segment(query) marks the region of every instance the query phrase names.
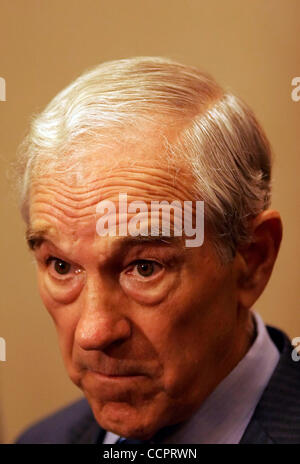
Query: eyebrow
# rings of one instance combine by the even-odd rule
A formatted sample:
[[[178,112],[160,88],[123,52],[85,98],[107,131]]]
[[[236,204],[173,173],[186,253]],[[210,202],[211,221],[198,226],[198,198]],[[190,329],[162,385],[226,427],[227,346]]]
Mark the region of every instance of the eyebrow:
[[[132,236],[118,237],[113,245],[125,248],[130,248],[135,246],[144,245],[157,245],[166,246],[179,245],[183,245],[182,237],[172,236],[166,236],[161,233],[156,236],[147,235],[149,236],[140,235],[133,237]],[[30,249],[33,250],[41,246],[42,243],[47,240],[49,236],[53,235],[54,237],[58,235],[52,232],[56,230],[53,226],[46,226],[41,228],[36,229],[29,227],[26,231],[26,240]]]
[[[145,244],[156,245],[174,245],[182,243],[182,237],[168,236],[161,234],[157,236],[145,236],[139,235],[134,237],[130,236],[121,237],[116,240],[116,244],[118,244],[122,246],[127,247]]]
[[[36,229],[29,227],[27,229],[25,234],[26,240],[30,249],[33,250],[37,247],[39,247],[47,238],[48,237],[52,235],[55,236],[54,232],[55,228],[51,226],[44,226],[46,227]]]

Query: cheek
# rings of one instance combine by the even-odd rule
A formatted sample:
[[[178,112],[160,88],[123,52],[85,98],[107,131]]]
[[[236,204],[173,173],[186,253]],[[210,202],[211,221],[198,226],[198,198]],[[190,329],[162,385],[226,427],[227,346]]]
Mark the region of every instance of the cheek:
[[[195,279],[183,279],[184,283],[171,298],[161,314],[162,316],[157,324],[156,347],[160,357],[160,361],[164,366],[164,384],[169,396],[174,398],[187,393],[192,397],[196,394],[202,379],[210,376],[213,377],[218,368],[220,356],[220,345],[226,353],[227,346],[231,339],[228,335],[232,330],[234,322],[234,302],[232,296],[230,279],[227,281],[223,279],[213,279],[208,282],[204,278],[202,283],[195,285]]]
[[[46,308],[54,321],[55,324],[58,329],[75,325],[78,315],[75,309],[76,307],[76,302],[85,284],[85,275],[83,274],[76,276],[67,282],[61,282],[55,281],[49,275],[46,270],[38,269],[38,287],[41,298]]]
[[[126,274],[122,274],[120,277],[120,284],[125,294],[137,303],[141,305],[147,305],[156,306],[167,299],[168,295],[177,287],[179,280],[179,276],[177,272],[166,272],[164,275],[150,281],[146,282],[126,276]]]
[[[49,291],[48,282],[43,273],[38,273],[38,285],[41,298],[55,325],[58,335],[59,343],[62,354],[65,361],[72,356],[72,352],[74,335],[78,321],[79,315],[74,303],[66,305],[61,303],[59,299],[55,298],[52,291]]]
[[[43,294],[47,301],[52,302],[52,305],[59,304],[66,305],[71,303],[77,299],[84,285],[85,281],[85,274],[82,273],[71,278],[70,280],[56,281],[50,276],[46,270],[44,271],[40,271],[40,279],[39,277],[40,284],[43,289]]]

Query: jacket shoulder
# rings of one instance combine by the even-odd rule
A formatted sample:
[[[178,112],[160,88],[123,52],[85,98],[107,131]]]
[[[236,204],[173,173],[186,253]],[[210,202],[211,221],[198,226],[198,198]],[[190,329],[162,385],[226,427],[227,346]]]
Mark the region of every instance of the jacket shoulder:
[[[73,442],[74,429],[78,425],[87,421],[93,421],[93,418],[91,410],[86,399],[81,399],[59,410],[34,424],[24,431],[16,440],[16,444],[67,444]]]
[[[267,443],[290,444],[300,444],[300,362],[292,360],[292,352],[294,348],[286,334],[278,328],[267,326],[268,332],[280,353],[280,359],[258,404],[251,420],[240,443]]]

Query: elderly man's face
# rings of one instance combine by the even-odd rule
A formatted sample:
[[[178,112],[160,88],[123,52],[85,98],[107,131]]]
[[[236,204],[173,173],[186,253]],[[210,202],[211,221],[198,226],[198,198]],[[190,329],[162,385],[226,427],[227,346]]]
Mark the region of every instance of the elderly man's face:
[[[207,235],[202,247],[185,249],[183,240],[140,241],[130,237],[99,237],[96,232],[96,204],[103,199],[117,201],[119,192],[127,193],[128,201],[142,200],[148,203],[152,200],[191,200],[189,176],[178,163],[173,170],[153,154],[160,152],[158,145],[153,143],[124,149],[104,150],[88,154],[69,176],[54,174],[40,178],[32,185],[30,201],[30,225],[32,233],[40,237],[35,246],[40,294],[55,323],[65,364],[72,381],[82,389],[90,404],[97,420],[102,427],[124,436],[148,438],[163,426],[185,420],[239,360],[243,347],[244,312],[239,310],[235,262],[225,265],[220,264]]]

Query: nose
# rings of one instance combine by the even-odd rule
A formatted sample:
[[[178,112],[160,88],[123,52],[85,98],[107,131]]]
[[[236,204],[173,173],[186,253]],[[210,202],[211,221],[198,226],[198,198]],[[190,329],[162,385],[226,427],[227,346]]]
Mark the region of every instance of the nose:
[[[103,350],[114,343],[126,340],[131,337],[131,325],[129,319],[122,314],[112,291],[105,287],[100,281],[98,275],[98,279],[87,282],[80,302],[82,306],[80,309],[80,316],[75,333],[75,342],[82,350]]]

